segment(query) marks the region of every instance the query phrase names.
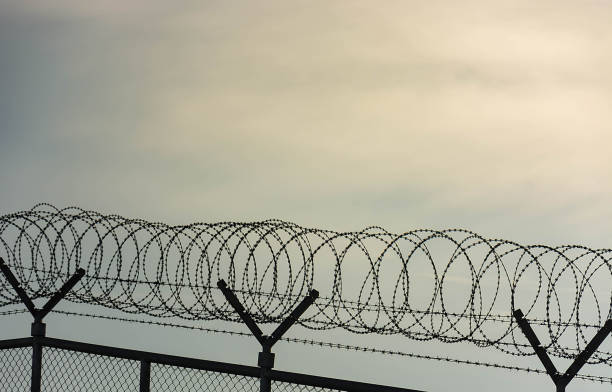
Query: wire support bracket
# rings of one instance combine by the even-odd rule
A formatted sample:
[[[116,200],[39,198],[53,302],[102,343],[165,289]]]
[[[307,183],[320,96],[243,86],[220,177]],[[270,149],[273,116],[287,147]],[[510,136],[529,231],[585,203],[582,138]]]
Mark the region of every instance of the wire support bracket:
[[[256,323],[224,280],[220,279],[217,283],[218,288],[221,290],[227,301],[231,305],[254,336],[262,346],[262,350],[258,356],[258,365],[261,370],[260,385],[260,392],[270,392],[271,386],[270,372],[274,365],[275,354],[271,352],[272,348],[293,325],[297,322],[299,318],[314,302],[319,297],[319,292],[313,289],[309,293],[298,305],[277,327],[269,336],[265,335]]]
[[[612,319],[608,319],[603,326],[596,334],[587,345],[582,352],[577,355],[572,363],[563,374],[558,371],[527,320],[520,309],[516,309],[513,313],[514,317],[523,333],[531,345],[556,387],[556,392],[565,392],[567,386],[573,379],[584,365],[605,339],[612,330]]]
[[[79,268],[45,304],[41,309],[36,308],[32,300],[25,291],[2,257],[0,257],[0,269],[3,274],[33,317],[34,321],[31,327],[31,336],[40,337],[44,337],[46,333],[46,326],[43,320],[48,313],[52,311],[57,304],[66,296],[85,274],[85,269]]]

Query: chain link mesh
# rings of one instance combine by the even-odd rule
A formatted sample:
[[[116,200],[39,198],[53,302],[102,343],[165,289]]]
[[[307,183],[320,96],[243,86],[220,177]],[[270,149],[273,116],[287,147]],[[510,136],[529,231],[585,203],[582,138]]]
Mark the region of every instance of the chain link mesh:
[[[4,349],[0,350],[0,363],[3,367],[0,371],[0,389],[4,392],[24,392],[30,390],[31,371],[32,351],[31,347]]]
[[[129,392],[138,391],[140,370],[138,361],[95,355],[45,347],[43,351],[42,380],[42,390],[46,392],[79,392],[83,391],[94,392]]]
[[[139,390],[140,378],[140,361],[117,358],[48,347],[43,347],[41,386],[42,392],[133,392]],[[259,392],[260,382],[258,377],[247,376],[151,363],[150,390],[154,392],[189,392],[193,391],[220,392]],[[0,373],[0,392],[30,392],[32,357],[32,347],[17,348],[0,349],[0,362],[2,366]],[[271,389],[275,392],[316,392],[339,391],[334,389],[311,386],[288,382],[272,381]]]
[[[194,391],[221,392],[259,392],[259,379],[252,377],[200,370],[155,364],[151,364],[151,391],[156,392],[183,391],[187,392]]]

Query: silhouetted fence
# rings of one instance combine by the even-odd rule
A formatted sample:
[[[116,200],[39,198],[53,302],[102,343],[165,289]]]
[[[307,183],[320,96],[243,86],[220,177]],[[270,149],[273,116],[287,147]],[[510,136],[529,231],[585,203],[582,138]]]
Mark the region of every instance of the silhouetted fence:
[[[33,317],[30,338],[0,341],[0,357],[2,368],[0,379],[1,391],[41,392],[88,391],[120,392],[135,391],[145,392],[156,391],[215,391],[241,392],[300,391],[397,392],[413,392],[417,391],[274,370],[274,355],[270,349],[317,298],[318,292],[314,289],[269,336],[264,335],[230,288],[221,279],[218,283],[225,296],[262,346],[256,367],[138,351],[51,338],[46,337],[45,317],[63,299],[85,274],[84,269],[78,269],[42,307],[38,308],[0,256],[0,270]]]
[[[2,366],[0,373],[0,390],[7,392],[23,392],[35,390],[38,382],[41,391],[48,392],[98,392],[131,392],[168,391],[255,392],[260,390],[261,369],[257,367],[145,352],[44,337],[25,338],[0,341],[0,362]],[[272,390],[280,392],[302,392],[337,391],[360,392],[417,392],[413,390],[275,370],[269,370]],[[37,374],[35,354],[36,349],[41,350],[41,372]]]
[[[295,323],[312,330],[342,329],[350,332],[396,335],[419,341],[468,342],[516,356],[536,355],[546,371],[506,365],[486,360],[474,361],[424,355],[418,357],[548,374],[558,392],[563,392],[574,378],[611,383],[612,377],[578,374],[585,364],[612,365],[612,351],[599,348],[612,331],[612,249],[593,249],[576,245],[567,246],[521,245],[508,240],[488,239],[468,230],[415,230],[397,235],[375,226],[354,233],[307,228],[283,221],[197,223],[175,226],[72,208],[60,209],[41,204],[31,210],[0,216],[0,249],[7,261],[0,257],[0,307],[23,303],[33,317],[32,338],[1,342],[3,365],[0,387],[37,392],[49,390],[150,390],[293,390],[398,391],[407,390],[275,371],[273,347]],[[179,320],[175,327],[196,320],[242,321],[261,346],[256,368],[125,350],[46,338],[44,319],[64,297],[69,302],[102,305],[106,310]],[[565,372],[556,368],[553,357],[573,360]],[[269,336],[259,328],[263,324],[278,324]],[[35,307],[34,300],[49,298],[41,308]],[[21,362],[31,357],[30,374]]]

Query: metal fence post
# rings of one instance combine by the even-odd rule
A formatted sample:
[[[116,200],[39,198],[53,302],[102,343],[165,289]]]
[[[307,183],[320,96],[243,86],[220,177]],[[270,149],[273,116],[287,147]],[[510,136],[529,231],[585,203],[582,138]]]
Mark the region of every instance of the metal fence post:
[[[41,309],[36,308],[34,303],[23,288],[2,257],[0,257],[0,271],[5,277],[33,317],[34,321],[31,325],[31,336],[34,337],[32,348],[31,392],[41,392],[41,386],[42,358],[43,347],[40,338],[46,337],[46,326],[43,322],[44,317],[58,304],[79,281],[85,274],[85,269],[79,268],[45,304]]]
[[[41,392],[41,382],[42,360],[42,351],[43,349],[41,343],[35,338],[32,348],[32,361],[31,384],[31,392]]]
[[[298,321],[299,317],[312,305],[319,295],[318,291],[313,289],[309,293],[291,313],[286,319],[282,321],[270,336],[263,335],[263,333],[230,288],[229,288],[224,280],[218,280],[217,285],[222,292],[228,302],[234,309],[262,346],[262,350],[259,354],[258,359],[258,365],[260,369],[260,392],[271,392],[271,372],[274,365],[274,359],[275,355],[271,352],[271,348],[294,323]]]
[[[42,361],[43,347],[39,339],[45,337],[46,331],[46,325],[39,320],[37,320],[31,324],[31,334],[34,339],[32,346],[32,361],[31,384],[31,392],[41,392],[41,387]]]
[[[258,365],[261,370],[260,381],[260,392],[271,392],[271,380],[270,376],[271,370],[274,366],[274,359],[275,355],[271,351],[271,346],[265,344],[262,348],[262,352],[259,353],[258,360]]]
[[[150,373],[151,363],[148,361],[140,361],[140,392],[150,392]]]

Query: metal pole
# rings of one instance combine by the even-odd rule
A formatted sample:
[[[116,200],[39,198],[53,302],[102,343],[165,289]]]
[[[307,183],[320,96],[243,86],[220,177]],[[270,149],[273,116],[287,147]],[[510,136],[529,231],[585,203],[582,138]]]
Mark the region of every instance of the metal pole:
[[[274,362],[275,354],[271,352],[271,345],[266,344],[262,346],[262,352],[259,353],[258,360],[258,365],[261,369],[260,382],[260,392],[271,392],[271,370],[274,366]]]
[[[10,269],[6,264],[4,260],[0,256],[0,271],[6,278],[34,318],[34,322],[31,325],[31,335],[34,339],[32,346],[31,392],[41,392],[41,386],[42,355],[43,347],[39,339],[45,337],[46,333],[46,326],[43,322],[44,317],[58,304],[79,281],[85,274],[85,269],[79,268],[73,275],[50,299],[41,309],[37,309],[34,304]]]
[[[260,379],[260,392],[271,392],[271,388],[270,369],[266,369],[262,368],[262,373]]]
[[[43,349],[41,343],[35,340],[32,346],[32,361],[31,384],[31,392],[40,392],[41,390],[42,351]]]
[[[151,363],[147,361],[141,361],[140,364],[140,392],[150,392],[150,373]]]
[[[31,334],[34,339],[32,347],[32,361],[31,384],[31,392],[40,392],[41,390],[42,357],[43,347],[39,339],[45,337],[46,327],[45,323],[37,319],[31,325]]]
[[[318,291],[313,289],[290,314],[275,330],[270,336],[265,336],[233,292],[227,285],[224,280],[218,280],[217,285],[222,292],[228,302],[234,309],[262,346],[262,350],[259,354],[258,359],[258,365],[260,369],[260,392],[271,392],[271,372],[274,365],[274,360],[275,356],[271,351],[272,347],[293,324],[297,322],[299,318],[315,301],[319,295]]]

